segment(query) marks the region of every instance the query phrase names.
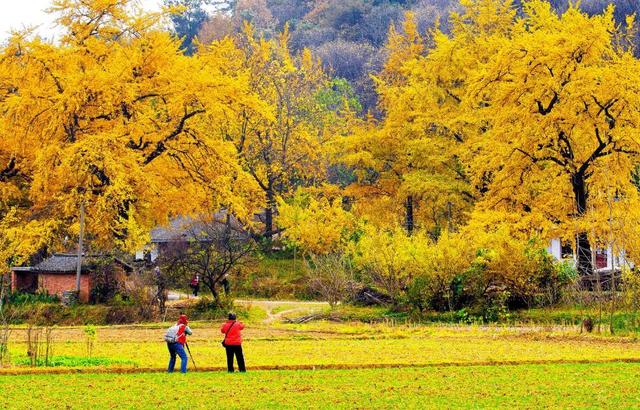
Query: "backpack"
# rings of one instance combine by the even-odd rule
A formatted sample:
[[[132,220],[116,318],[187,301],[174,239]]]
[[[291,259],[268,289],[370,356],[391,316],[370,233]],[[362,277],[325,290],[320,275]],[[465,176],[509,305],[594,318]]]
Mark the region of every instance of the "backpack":
[[[176,324],[167,329],[167,330],[164,336],[164,340],[169,343],[176,343],[178,340],[179,325],[177,324]]]

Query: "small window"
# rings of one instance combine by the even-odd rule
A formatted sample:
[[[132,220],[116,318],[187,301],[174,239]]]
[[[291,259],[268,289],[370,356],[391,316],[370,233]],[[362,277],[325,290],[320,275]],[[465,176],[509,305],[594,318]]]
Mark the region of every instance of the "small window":
[[[607,251],[603,249],[597,249],[595,252],[595,256],[596,268],[599,269],[603,269],[607,268],[608,264],[608,258]]]
[[[567,241],[563,241],[562,243],[561,250],[561,258],[564,259],[570,259],[574,257],[573,246],[571,242]]]

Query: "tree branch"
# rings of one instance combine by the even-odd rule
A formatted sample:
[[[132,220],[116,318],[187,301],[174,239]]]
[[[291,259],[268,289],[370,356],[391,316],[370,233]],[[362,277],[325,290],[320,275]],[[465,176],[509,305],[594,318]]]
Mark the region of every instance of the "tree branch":
[[[4,169],[0,170],[0,182],[6,182],[11,178],[17,176],[19,172],[17,168],[16,167],[16,162],[15,157],[12,157],[7,165]]]
[[[162,140],[157,143],[155,149],[147,155],[144,161],[144,166],[150,163],[166,151],[166,143],[174,139],[182,133],[186,124],[187,120],[197,115],[205,112],[205,109],[200,109],[187,113],[185,108],[185,113],[174,130],[166,137]]]
[[[544,108],[541,101],[539,100],[535,100],[538,108],[538,112],[543,116],[549,114],[552,110],[555,105],[559,102],[559,97],[558,93],[554,91],[553,93],[553,97],[545,109],[545,106]]]
[[[531,160],[532,163],[536,163],[540,162],[549,161],[553,162],[563,167],[567,167],[567,163],[566,160],[564,161],[559,160],[559,159],[552,156],[537,157],[519,148],[515,148],[515,151],[517,151],[521,153]]]

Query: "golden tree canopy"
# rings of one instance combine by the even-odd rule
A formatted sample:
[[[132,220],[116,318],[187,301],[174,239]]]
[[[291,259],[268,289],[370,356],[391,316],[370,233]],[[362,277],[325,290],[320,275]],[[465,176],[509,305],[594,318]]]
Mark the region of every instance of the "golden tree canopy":
[[[0,73],[1,94],[0,189],[0,216],[3,222],[0,228],[13,240],[2,249],[19,249],[25,244],[42,245],[40,240],[55,233],[55,237],[74,236],[78,233],[78,211],[81,203],[86,204],[88,236],[98,244],[109,244],[131,249],[140,244],[153,224],[164,221],[172,213],[186,213],[225,207],[245,218],[253,213],[252,202],[259,193],[236,159],[234,146],[219,133],[208,132],[217,124],[235,119],[237,110],[259,104],[249,88],[248,73],[236,65],[237,49],[230,41],[219,43],[215,51],[196,58],[185,57],[179,50],[179,42],[161,29],[161,14],[145,14],[135,8],[135,2],[124,0],[58,0],[52,8],[66,32],[59,43],[48,43],[24,33],[15,33],[1,50]],[[28,256],[29,249],[16,253]],[[8,251],[7,257],[16,255],[15,251]]]

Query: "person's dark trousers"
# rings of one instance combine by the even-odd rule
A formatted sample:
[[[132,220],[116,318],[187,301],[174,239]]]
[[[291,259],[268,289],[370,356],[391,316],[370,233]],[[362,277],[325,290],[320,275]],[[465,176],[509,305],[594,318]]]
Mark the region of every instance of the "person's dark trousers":
[[[168,372],[173,373],[175,366],[176,356],[179,356],[181,360],[181,373],[187,373],[187,368],[188,358],[183,346],[179,343],[167,343],[168,348],[170,355],[170,359],[168,367]]]
[[[198,294],[200,287],[201,286],[197,285],[193,287],[193,294],[196,298],[198,295]]]
[[[241,345],[229,345],[225,347],[226,351],[228,372],[234,372],[234,364],[233,360],[235,355],[238,364],[239,372],[246,372],[245,364],[242,347]]]

